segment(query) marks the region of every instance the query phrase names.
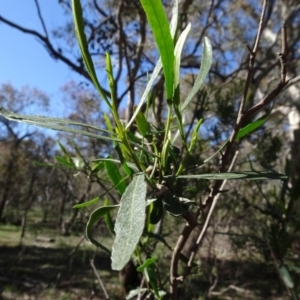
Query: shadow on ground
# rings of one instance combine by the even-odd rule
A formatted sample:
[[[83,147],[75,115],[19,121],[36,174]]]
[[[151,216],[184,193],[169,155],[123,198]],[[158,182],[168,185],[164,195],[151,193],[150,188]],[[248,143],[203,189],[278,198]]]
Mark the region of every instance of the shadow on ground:
[[[93,258],[94,252],[90,250],[79,250],[72,254],[73,248],[64,247],[63,249],[57,249],[40,247],[34,246],[21,248],[19,247],[6,247],[0,247],[0,298],[2,294],[2,299],[23,299],[24,295],[30,295],[30,299],[52,299],[53,293],[58,295],[65,294],[55,299],[102,299],[103,292],[99,290],[98,283],[95,279],[95,275],[90,265],[90,260]],[[117,273],[112,273],[110,266],[110,258],[101,254],[95,256],[94,263],[104,283],[116,292],[113,299],[117,299],[118,289],[118,280]]]

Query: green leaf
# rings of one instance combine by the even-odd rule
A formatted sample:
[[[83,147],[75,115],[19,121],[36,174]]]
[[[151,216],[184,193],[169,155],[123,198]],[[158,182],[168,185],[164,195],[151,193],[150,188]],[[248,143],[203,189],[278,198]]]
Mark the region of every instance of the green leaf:
[[[167,98],[168,100],[172,99],[173,95],[174,71],[174,46],[173,41],[169,27],[169,25],[161,0],[140,0],[140,1],[147,16],[148,22],[153,32],[154,36],[161,58],[164,73],[166,90]]]
[[[47,128],[58,131],[62,131],[76,134],[80,135],[94,138],[102,140],[121,142],[121,140],[115,137],[115,135],[106,136],[100,135],[90,132],[74,128],[74,126],[81,126],[86,128],[90,128],[96,130],[101,131],[105,133],[109,133],[108,131],[97,127],[64,119],[44,117],[45,116],[32,116],[21,114],[17,114],[5,109],[0,106],[0,115],[10,120],[14,121],[42,127]]]
[[[293,289],[294,287],[294,283],[290,275],[289,271],[285,265],[283,265],[279,268],[279,272],[281,277],[285,284],[288,288]]]
[[[92,171],[93,172],[97,172],[101,170],[105,167],[104,164],[104,162],[102,161],[96,162],[98,161],[90,161],[90,167]]]
[[[207,163],[209,161],[219,153],[225,148],[228,142],[228,139],[225,144],[224,144],[212,155],[203,161],[203,163]]]
[[[142,234],[145,223],[146,214],[145,210],[146,204],[146,189],[147,187],[144,174],[139,174],[133,178],[132,182],[128,186],[121,199],[119,212],[118,213],[115,224],[115,230],[116,236],[112,251],[112,270],[121,270],[130,259],[131,256],[137,245]]]
[[[244,127],[240,129],[236,137],[236,139],[238,139],[242,138],[248,134],[254,131],[264,124],[267,120],[272,110],[273,106],[272,104],[272,106],[268,112],[260,118],[256,120],[255,121],[250,123]]]
[[[193,179],[198,179],[217,180],[236,180],[241,179],[258,180],[263,179],[282,180],[287,179],[287,176],[283,174],[266,171],[264,172],[247,171],[243,172],[239,172],[217,173],[204,174],[192,175],[182,175],[175,177],[178,179],[188,178]],[[170,177],[172,176],[165,176],[165,178]]]
[[[191,24],[189,22],[188,24],[184,30],[179,37],[175,47],[174,53],[175,57],[174,80],[174,85],[175,89],[179,84],[180,78],[180,72],[181,58],[182,50],[188,34],[191,28]]]
[[[120,205],[114,205],[110,206],[107,206],[101,207],[92,212],[92,214],[91,214],[86,227],[86,236],[89,241],[95,245],[100,248],[107,253],[110,254],[110,251],[104,246],[94,239],[92,233],[92,228],[95,223],[101,218],[111,211],[112,210],[119,206]]]
[[[123,163],[119,160],[114,159],[110,158],[99,158],[90,160],[92,162],[107,162],[105,161],[113,162],[118,164],[122,164]],[[128,167],[129,167],[133,170],[137,172],[139,171],[135,164],[133,163],[131,163],[127,162]]]
[[[137,268],[138,273],[139,272],[143,272],[143,270],[156,262],[157,258],[156,257],[152,257],[150,258],[149,258],[141,265]]]
[[[95,198],[89,201],[82,203],[74,205],[73,208],[79,209],[82,208],[92,205],[98,202],[100,198],[98,197]]]
[[[108,78],[109,85],[110,89],[112,102],[114,109],[114,110],[118,110],[117,109],[118,104],[117,106],[116,92],[116,88],[115,81],[113,76],[113,72],[111,60],[110,54],[107,51],[106,53],[106,71]]]
[[[70,163],[72,161],[70,156],[66,149],[65,148],[58,140],[57,142],[58,144],[60,149],[63,153],[66,160]]]
[[[67,158],[59,156],[54,156],[54,157],[58,163],[63,164],[65,166],[72,168],[76,167],[75,166],[72,160],[71,161]]]
[[[113,162],[111,161],[106,160],[104,163],[107,173],[113,184],[114,184],[121,195],[125,192],[126,188],[126,184],[123,180],[122,182],[123,179],[119,171],[119,170]]]
[[[140,110],[137,115],[135,120],[140,134],[144,137],[147,137],[149,134],[151,130],[151,127],[149,123],[146,119],[144,115]]]
[[[110,212],[110,211],[106,213],[104,217],[106,225],[113,237],[115,236],[114,225],[114,224],[111,217]],[[107,198],[104,202],[104,207],[109,206],[109,201]]]
[[[127,122],[126,129],[127,129],[131,126],[141,108],[146,101],[149,93],[155,81],[159,74],[162,67],[162,65],[161,58],[160,57],[153,71],[145,89],[142,96],[140,101],[132,117],[128,123]],[[172,11],[172,18],[170,24],[170,30],[172,38],[174,38],[177,27],[178,19],[178,0],[175,0],[174,3]]]
[[[195,127],[194,128],[191,139],[190,145],[188,151],[189,152],[191,152],[196,143],[198,136],[198,132],[201,125],[203,123],[203,119],[199,119]]]
[[[247,135],[248,134],[254,131],[264,124],[268,118],[272,110],[273,106],[274,105],[272,105],[269,111],[264,115],[260,118],[240,129],[236,137],[236,139],[240,139]],[[204,163],[206,163],[225,148],[229,141],[227,140],[224,145],[211,156],[205,160],[204,159]]]
[[[197,77],[194,85],[186,99],[181,108],[181,111],[184,111],[201,87],[210,69],[212,62],[212,47],[210,42],[208,38],[204,36],[203,48],[203,52],[201,62],[201,67]]]
[[[84,24],[81,4],[79,0],[72,0],[72,9],[75,28],[76,35],[83,60],[86,67],[93,83],[97,89],[100,94],[103,98],[108,106],[108,107],[112,108],[110,103],[107,99],[107,97],[98,80],[96,74],[93,62],[88,50],[88,45],[85,34],[84,29]]]
[[[154,84],[155,80],[159,74],[162,67],[161,59],[160,57],[154,69],[150,78],[144,91],[140,101],[132,117],[128,123],[127,122],[126,129],[127,129],[131,126],[135,119],[138,113],[143,105],[146,101],[149,93],[153,84]]]

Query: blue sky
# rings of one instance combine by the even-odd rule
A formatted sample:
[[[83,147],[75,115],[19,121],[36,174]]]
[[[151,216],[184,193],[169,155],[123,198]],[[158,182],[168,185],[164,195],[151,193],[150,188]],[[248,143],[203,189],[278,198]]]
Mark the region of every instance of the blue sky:
[[[0,84],[10,82],[14,88],[20,88],[27,85],[31,87],[35,87],[47,93],[51,98],[52,106],[48,115],[59,116],[57,111],[52,112],[60,98],[60,87],[71,80],[83,80],[83,78],[73,72],[64,64],[51,58],[42,45],[33,37],[27,34],[22,33],[0,22],[0,35],[1,39],[0,56]],[[38,31],[42,33],[42,28],[37,13],[34,0],[0,0],[0,12],[3,17],[21,25]],[[46,26],[50,29],[63,22],[65,17],[60,6],[57,1],[44,0],[40,2],[42,14],[46,22]]]

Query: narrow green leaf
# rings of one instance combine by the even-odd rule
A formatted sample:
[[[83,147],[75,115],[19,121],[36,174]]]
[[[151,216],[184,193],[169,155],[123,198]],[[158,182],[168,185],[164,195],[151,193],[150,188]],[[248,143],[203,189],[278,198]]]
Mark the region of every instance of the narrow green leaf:
[[[75,166],[72,160],[71,159],[71,163],[67,158],[59,156],[55,156],[54,158],[55,158],[58,163],[59,161],[59,163],[71,168],[74,168]]]
[[[107,212],[104,217],[106,225],[113,237],[115,236],[114,225],[114,224],[111,217],[110,212]],[[107,198],[104,202],[104,206],[109,206],[109,201]]]
[[[113,206],[109,206],[101,207],[92,212],[92,214],[91,214],[86,227],[86,236],[89,241],[95,245],[100,248],[107,253],[110,254],[110,252],[108,249],[93,238],[92,229],[93,225],[101,218],[107,214],[109,212],[119,206],[120,205],[111,205]]]
[[[174,78],[174,85],[175,89],[179,84],[180,78],[180,74],[181,56],[183,48],[185,42],[189,32],[191,28],[191,23],[188,23],[188,24],[184,30],[179,37],[175,47],[174,53],[175,57]]]
[[[110,134],[113,133],[114,133],[113,128],[113,127],[107,114],[105,112],[104,117],[105,123]]]
[[[113,110],[117,110],[116,95],[116,90],[115,81],[113,76],[113,72],[111,60],[110,54],[107,51],[106,54],[106,71],[108,78],[109,85],[111,94],[112,103],[114,108]]]
[[[97,172],[101,170],[105,167],[104,164],[104,162],[102,161],[96,162],[98,161],[90,161],[90,167],[92,171],[93,172]]]
[[[194,128],[192,135],[191,141],[190,144],[188,151],[189,152],[191,152],[196,143],[198,136],[198,132],[200,127],[203,122],[203,119],[199,119],[195,127]]]
[[[112,270],[121,270],[129,260],[138,243],[144,229],[146,215],[145,211],[146,203],[146,188],[147,188],[144,174],[139,174],[133,178],[132,182],[128,186],[121,199],[120,207],[115,224],[115,230],[116,236],[112,251]]]
[[[113,162],[118,164],[122,164],[123,163],[119,160],[114,159],[110,158],[96,158],[98,159],[93,159],[90,161],[95,162],[107,162],[105,161]],[[129,167],[136,172],[140,171],[139,170],[134,163],[131,163],[127,162],[128,167]]]
[[[140,134],[144,137],[147,137],[147,134],[148,136],[151,130],[151,127],[149,123],[146,119],[143,113],[140,110],[137,115],[135,120]]]
[[[148,22],[153,32],[156,43],[161,57],[165,80],[166,92],[168,100],[172,99],[173,95],[174,71],[174,46],[173,41],[169,27],[169,25],[161,0],[140,0],[140,1],[147,16]]]
[[[175,0],[173,5],[172,12],[172,17],[170,23],[170,32],[173,39],[174,39],[176,33],[178,22],[178,17],[179,13],[178,8],[179,1],[177,0]]]
[[[104,163],[107,173],[113,184],[114,184],[121,195],[125,192],[126,188],[126,184],[123,180],[123,178],[120,173],[119,170],[113,162],[111,161],[106,160]]]
[[[88,50],[88,45],[85,34],[84,29],[84,24],[81,4],[79,0],[72,0],[72,9],[75,28],[76,35],[83,60],[86,67],[91,78],[93,83],[102,97],[105,101],[107,105],[111,108],[111,104],[110,103],[107,99],[107,97],[98,80],[96,74],[93,62]]]
[[[122,141],[113,135],[107,136],[100,135],[90,132],[82,130],[76,129],[68,125],[72,125],[81,126],[88,128],[90,128],[101,131],[106,132],[108,131],[96,127],[63,119],[55,118],[50,118],[42,116],[32,116],[20,114],[17,114],[0,107],[0,115],[10,120],[14,121],[28,124],[42,127],[52,129],[50,130],[62,131],[76,134],[80,135],[94,138],[102,140],[106,140],[120,142]]]
[[[291,289],[294,288],[294,283],[290,275],[289,271],[285,265],[283,265],[279,268],[279,272],[282,279],[287,287]]]
[[[236,137],[237,140],[242,138],[248,134],[249,134],[257,129],[264,124],[267,120],[272,110],[273,106],[273,104],[271,108],[265,115],[264,115],[260,118],[240,129]],[[204,163],[206,163],[225,148],[228,142],[228,140],[227,140],[224,145],[211,156],[205,160],[204,159]]]
[[[204,174],[192,175],[182,175],[175,177],[178,179],[188,178],[192,179],[199,179],[218,180],[235,180],[239,179],[260,180],[267,179],[278,180],[282,180],[287,179],[287,176],[283,174],[266,171],[264,172],[246,171],[244,172],[239,172],[217,173]]]
[[[159,74],[162,67],[161,57],[159,59],[148,82],[146,87],[144,91],[140,101],[132,117],[128,123],[127,122],[126,129],[127,129],[131,126],[135,119],[138,113],[143,105],[146,101],[149,93],[155,81],[155,80]]]
[[[270,115],[271,111],[272,111],[273,105],[272,106],[268,112],[260,118],[252,122],[239,130],[239,131],[236,138],[237,139],[243,138],[244,136],[254,131],[264,124],[267,120]]]
[[[153,71],[145,89],[142,96],[140,101],[132,117],[128,123],[127,122],[126,129],[127,129],[131,126],[135,119],[142,106],[146,101],[149,93],[155,81],[159,74],[162,67],[162,65],[161,58],[160,57]],[[178,21],[178,0],[175,0],[174,3],[172,11],[172,18],[170,24],[170,30],[172,38],[174,38],[177,27]]]
[[[139,272],[143,272],[143,270],[156,262],[157,258],[156,257],[152,257],[150,258],[149,258],[141,265],[137,268],[138,273]]]
[[[204,37],[203,48],[203,52],[201,62],[201,67],[197,77],[194,85],[186,99],[181,108],[181,111],[184,111],[201,87],[210,69],[212,62],[212,47],[210,41],[207,37]]]
[[[79,209],[82,208],[92,205],[98,202],[99,201],[99,197],[97,197],[89,201],[82,203],[74,205],[73,208]]]
[[[115,147],[114,147],[119,157],[120,161],[121,164],[125,173],[130,176],[132,174],[132,170],[130,168],[123,155],[122,149],[121,148],[119,144],[115,143]]]
[[[66,161],[67,159],[69,163],[71,162],[71,158],[69,154],[63,145],[58,141],[57,142],[58,144],[60,149],[63,153],[66,159]]]
[[[71,129],[75,126],[83,127],[88,129],[92,129],[98,131],[108,134],[112,136],[111,140],[115,140],[112,138],[117,136],[113,133],[107,130],[91,125],[67,119],[49,117],[33,115],[18,114],[8,110],[2,107],[0,107],[0,115],[10,120],[43,127],[52,128],[49,126],[55,126],[63,128],[61,129],[56,129],[64,131],[63,127],[64,128],[69,128]],[[70,125],[73,127],[66,127]],[[76,130],[74,130],[74,133],[76,133]],[[78,130],[81,131],[83,130]]]

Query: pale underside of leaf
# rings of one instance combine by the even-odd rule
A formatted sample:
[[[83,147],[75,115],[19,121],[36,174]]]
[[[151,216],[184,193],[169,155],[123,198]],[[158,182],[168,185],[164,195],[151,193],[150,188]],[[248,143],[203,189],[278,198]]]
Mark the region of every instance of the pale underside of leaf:
[[[145,211],[146,203],[146,183],[144,174],[139,174],[134,177],[132,181],[128,186],[121,199],[120,208],[116,219],[115,228],[116,237],[114,243],[112,250],[112,269],[117,270],[121,270],[129,260],[136,247],[143,232],[146,215]]]
[[[183,104],[180,111],[184,111],[201,87],[210,69],[212,62],[212,47],[210,42],[208,38],[204,36],[203,48],[203,52],[201,62],[201,67],[197,77],[194,85],[187,98]]]
[[[198,179],[217,180],[236,180],[240,179],[259,180],[266,179],[283,180],[287,178],[287,176],[283,174],[266,171],[260,172],[250,171],[246,171],[244,172],[239,172],[217,173],[201,174],[195,175],[182,175],[175,177],[178,179],[188,178],[193,179]]]

